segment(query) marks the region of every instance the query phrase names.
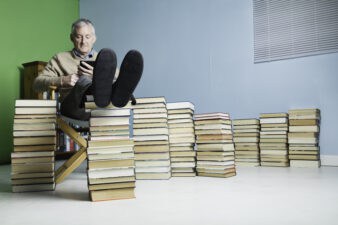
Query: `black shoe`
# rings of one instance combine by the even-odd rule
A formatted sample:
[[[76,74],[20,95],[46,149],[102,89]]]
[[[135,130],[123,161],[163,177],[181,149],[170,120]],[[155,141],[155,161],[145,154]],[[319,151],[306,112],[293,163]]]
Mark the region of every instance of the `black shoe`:
[[[135,50],[132,50],[127,53],[122,62],[119,75],[116,81],[113,86],[113,89],[111,97],[111,101],[114,106],[119,107],[123,107],[127,104],[131,97],[136,87],[139,82],[142,75],[143,69],[143,59],[142,54]]]
[[[92,87],[94,100],[95,104],[99,107],[105,107],[109,105],[112,91],[112,85],[114,78],[117,64],[116,55],[111,49],[102,49],[98,54],[97,58],[95,62]]]
[[[86,76],[81,76],[72,89],[62,102],[60,108],[61,115],[75,119],[80,120],[89,120],[90,116],[90,113],[86,112],[84,106],[83,102],[85,95],[85,93],[90,86],[91,86],[92,82],[90,78]]]

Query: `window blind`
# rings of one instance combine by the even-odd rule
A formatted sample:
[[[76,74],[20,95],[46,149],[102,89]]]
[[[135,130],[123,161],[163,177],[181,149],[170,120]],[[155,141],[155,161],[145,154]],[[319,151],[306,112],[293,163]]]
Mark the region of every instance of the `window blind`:
[[[338,52],[338,0],[253,0],[254,43],[254,61],[255,63],[314,55]]]

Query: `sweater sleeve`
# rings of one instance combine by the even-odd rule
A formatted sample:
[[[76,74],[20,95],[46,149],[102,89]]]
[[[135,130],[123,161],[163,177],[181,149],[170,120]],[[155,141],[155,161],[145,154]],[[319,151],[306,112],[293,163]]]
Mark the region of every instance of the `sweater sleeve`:
[[[50,86],[55,86],[60,87],[61,85],[61,77],[63,74],[58,62],[57,56],[54,56],[47,64],[43,71],[39,73],[39,74],[34,81],[33,85],[33,89],[37,92],[39,92],[48,91]]]

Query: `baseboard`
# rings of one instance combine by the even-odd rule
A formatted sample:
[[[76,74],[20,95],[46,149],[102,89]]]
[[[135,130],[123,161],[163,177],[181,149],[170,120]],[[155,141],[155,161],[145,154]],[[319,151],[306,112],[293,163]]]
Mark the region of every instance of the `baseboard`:
[[[321,160],[321,165],[324,166],[338,166],[338,155],[322,155],[320,156]]]

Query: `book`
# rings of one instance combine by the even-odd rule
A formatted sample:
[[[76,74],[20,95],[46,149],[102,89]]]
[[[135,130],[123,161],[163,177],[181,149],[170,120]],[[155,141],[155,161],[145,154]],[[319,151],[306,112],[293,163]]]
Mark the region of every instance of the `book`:
[[[55,183],[47,183],[45,184],[36,184],[18,185],[13,185],[12,188],[12,192],[16,193],[17,192],[25,192],[42,191],[53,191],[55,188]]]
[[[89,119],[90,126],[102,126],[119,125],[129,125],[129,117],[93,117],[95,118],[90,118],[90,121]]]
[[[134,174],[134,169],[133,167],[129,167],[125,168],[121,167],[122,168],[114,168],[96,169],[89,169],[88,172],[88,178],[99,178],[114,177],[133,176]]]
[[[25,107],[21,107],[19,108],[15,108],[15,114],[19,114],[17,115],[24,114],[56,114],[57,111],[55,107],[53,108],[41,108]]]
[[[166,103],[165,97],[161,96],[157,97],[146,97],[138,98],[136,99],[137,103],[137,105],[140,104],[158,103]]]
[[[168,110],[181,109],[188,109],[195,110],[195,107],[193,103],[189,102],[175,102],[171,103],[167,103],[167,108]]]
[[[129,117],[130,115],[130,109],[118,109],[113,110],[101,109],[96,109],[91,111],[91,117]]]
[[[94,190],[90,191],[90,197],[92,201],[100,201],[109,200],[128,199],[135,198],[134,188],[119,188],[121,189],[116,189],[98,190]]]
[[[15,107],[37,107],[35,108],[47,107],[56,108],[57,104],[57,101],[55,100],[46,100],[28,99],[30,100],[27,99],[23,100],[16,100],[15,103]],[[26,114],[28,114],[27,112]]]

